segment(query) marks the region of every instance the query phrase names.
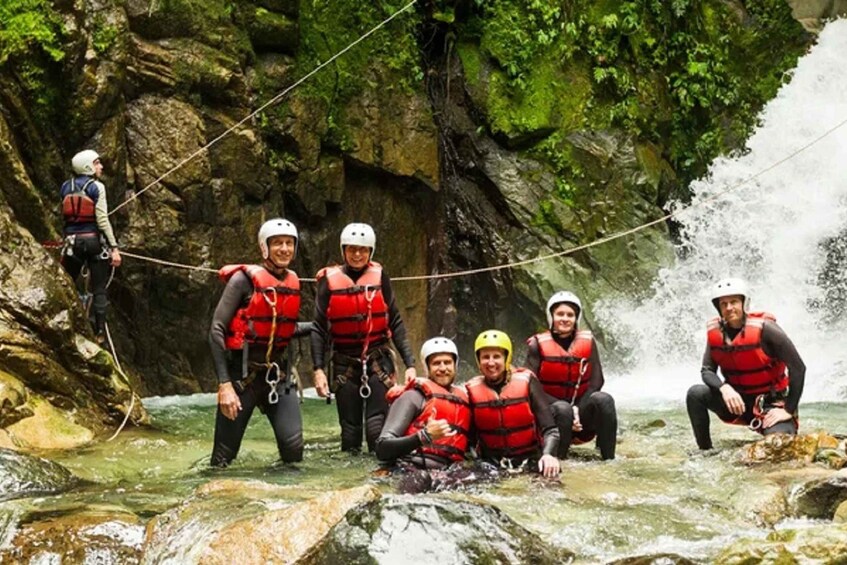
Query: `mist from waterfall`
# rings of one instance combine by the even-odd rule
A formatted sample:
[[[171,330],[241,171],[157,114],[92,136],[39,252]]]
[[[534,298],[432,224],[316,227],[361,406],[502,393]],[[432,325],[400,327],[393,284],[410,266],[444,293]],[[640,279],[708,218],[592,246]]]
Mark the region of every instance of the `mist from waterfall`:
[[[810,52],[801,59],[791,79],[762,111],[759,127],[747,142],[745,155],[713,161],[707,177],[692,184],[692,208],[678,217],[683,229],[675,265],[661,272],[653,285],[652,296],[639,304],[613,298],[595,305],[596,322],[613,343],[609,358],[625,358],[625,364],[608,364],[607,387],[620,404],[683,404],[687,387],[700,381],[699,371],[705,344],[705,321],[716,314],[709,300],[710,289],[718,279],[730,276],[743,277],[751,287],[751,309],[771,311],[794,342],[808,367],[802,402],[847,399],[847,314],[843,305],[847,295],[847,269],[827,264],[826,255],[845,257],[847,234],[847,123],[796,156],[741,186],[736,186],[798,150],[847,119],[847,19],[829,23]],[[670,210],[683,208],[677,202]]]

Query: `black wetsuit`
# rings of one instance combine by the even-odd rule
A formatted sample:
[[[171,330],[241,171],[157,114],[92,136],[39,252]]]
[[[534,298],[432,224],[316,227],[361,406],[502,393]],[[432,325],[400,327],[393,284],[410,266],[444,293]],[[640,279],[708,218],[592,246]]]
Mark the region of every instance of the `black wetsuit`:
[[[421,440],[417,434],[406,436],[405,434],[411,424],[420,414],[425,403],[425,396],[419,390],[406,390],[391,406],[385,424],[376,442],[375,448],[377,457],[384,462],[395,462],[423,469],[441,469],[453,464],[452,460],[434,454],[418,451],[422,446]]]
[[[359,451],[362,445],[363,419],[367,444],[370,451],[374,451],[376,442],[384,423],[389,408],[385,397],[387,388],[374,366],[378,365],[380,374],[395,374],[395,367],[388,350],[387,342],[369,344],[368,353],[368,384],[371,390],[371,396],[366,400],[361,397],[360,391],[362,371],[361,360],[363,345],[334,346],[330,387],[335,395],[341,431],[341,449],[345,451]],[[327,313],[330,296],[326,277],[318,281],[316,292],[314,328],[311,338],[311,348],[314,370],[326,368],[325,354],[331,341]],[[406,330],[395,301],[389,278],[383,270],[381,282],[381,291],[388,310],[388,322],[394,344],[407,367],[413,367],[415,360],[406,334]],[[345,264],[343,271],[355,283],[365,270],[355,271]]]
[[[89,270],[89,284],[93,299],[92,307],[93,319],[93,328],[96,334],[103,336],[108,305],[107,286],[111,270],[109,251],[118,247],[108,216],[108,206],[105,186],[100,182],[87,175],[81,175],[73,178],[62,185],[59,193],[62,198],[79,190],[95,202],[95,218],[94,222],[76,223],[66,223],[63,232],[66,246],[63,250],[61,263],[72,279],[76,281],[85,265]]]
[[[708,411],[715,412],[723,421],[731,421],[736,418],[727,408],[720,390],[725,383],[717,374],[718,367],[712,358],[708,344],[702,360],[701,377],[705,384],[693,385],[688,391],[686,401],[687,409],[697,444],[700,449],[711,449],[710,422]],[[804,386],[805,366],[794,345],[782,329],[775,322],[765,321],[762,328],[761,339],[762,350],[770,357],[784,362],[789,376],[789,387],[784,399],[784,409],[791,414],[796,413]],[[796,422],[792,420],[780,422],[769,428],[761,430],[764,435],[779,433],[797,434]],[[746,411],[739,419],[748,424],[753,418],[753,406],[758,394],[741,394]],[[724,332],[732,340],[742,330],[725,327]],[[770,402],[781,399],[767,397],[766,408]]]
[[[617,428],[617,415],[613,396],[601,391],[604,384],[604,376],[596,342],[592,339],[592,347],[589,361],[592,369],[586,390],[577,403],[580,421],[583,429],[574,435],[582,442],[589,441],[595,438],[603,460],[615,459]],[[544,392],[548,401],[560,434],[558,456],[562,459],[566,457],[574,436],[573,427],[574,415],[572,403],[567,400],[560,400]],[[525,366],[537,375],[541,365],[541,358],[537,339],[531,339],[528,344],[527,356]],[[566,350],[571,346],[576,332],[565,338],[551,332],[554,341]]]
[[[535,418],[536,429],[542,436],[542,446],[540,451],[524,456],[511,458],[511,464],[516,467],[528,459],[532,464],[543,455],[551,455],[555,457],[557,454],[560,438],[559,430],[554,420],[544,391],[539,381],[533,375],[529,382],[529,396],[530,408]],[[502,464],[503,454],[498,450],[489,449],[482,441],[477,441],[472,437],[471,445],[478,445],[480,458],[496,465]],[[486,384],[499,395],[506,384],[505,378],[501,383],[493,386],[487,383]],[[472,425],[472,436],[476,426]],[[472,415],[473,413],[473,403],[471,403]]]
[[[247,306],[253,293],[253,283],[244,272],[236,272],[228,281],[214,314],[209,334],[209,339],[214,365],[219,383],[232,382],[242,406],[235,420],[224,417],[219,405],[217,410],[214,445],[211,457],[211,466],[227,466],[237,456],[247,425],[254,410],[257,406],[267,417],[272,426],[281,460],[285,462],[301,462],[303,455],[303,438],[300,405],[295,383],[286,378],[287,364],[283,356],[285,350],[274,350],[273,359],[281,369],[278,403],[269,404],[268,394],[271,390],[265,379],[266,369],[257,367],[254,373],[248,373],[247,384],[244,378],[243,351],[228,351],[225,346],[225,336],[231,320],[239,309]],[[265,363],[265,346],[249,349],[248,362]],[[295,336],[301,336],[311,333],[312,323],[298,323]]]

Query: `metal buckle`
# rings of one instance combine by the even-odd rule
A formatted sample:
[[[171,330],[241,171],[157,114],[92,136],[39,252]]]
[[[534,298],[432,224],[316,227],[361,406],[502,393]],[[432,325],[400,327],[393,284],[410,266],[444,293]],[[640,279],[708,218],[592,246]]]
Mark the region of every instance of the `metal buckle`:
[[[359,388],[359,393],[361,398],[367,399],[371,396],[372,392],[370,387],[368,383],[367,360],[366,358],[362,358],[362,367],[361,384]]]
[[[278,403],[279,399],[279,394],[277,390],[280,381],[279,374],[279,368],[278,363],[274,362],[269,364],[265,376],[265,382],[269,385],[270,389],[268,396],[268,403],[272,405]],[[271,379],[271,373],[274,372],[275,378]]]

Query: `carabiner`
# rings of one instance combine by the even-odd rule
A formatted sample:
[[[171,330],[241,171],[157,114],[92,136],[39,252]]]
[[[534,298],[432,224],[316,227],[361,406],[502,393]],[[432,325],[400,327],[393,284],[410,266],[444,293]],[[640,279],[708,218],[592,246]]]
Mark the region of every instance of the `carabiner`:
[[[269,385],[270,389],[268,395],[268,404],[277,404],[279,400],[279,395],[277,389],[280,381],[279,372],[279,367],[277,363],[273,362],[268,365],[265,377],[265,382]],[[275,378],[271,378],[271,373],[273,372]]]
[[[752,431],[757,431],[762,427],[763,423],[761,418],[756,417],[752,419],[748,425],[748,428]]]

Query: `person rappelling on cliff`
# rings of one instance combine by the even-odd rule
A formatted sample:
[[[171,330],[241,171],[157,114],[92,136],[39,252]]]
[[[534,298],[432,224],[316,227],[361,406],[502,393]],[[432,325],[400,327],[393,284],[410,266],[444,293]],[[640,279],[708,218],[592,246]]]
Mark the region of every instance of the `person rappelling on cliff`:
[[[341,431],[341,450],[351,452],[361,452],[363,426],[369,451],[373,452],[388,411],[386,392],[396,381],[395,366],[388,341],[392,340],[406,365],[405,381],[415,378],[414,358],[388,277],[379,263],[372,261],[375,249],[376,237],[372,226],[361,223],[351,223],[342,230],[340,244],[344,265],[323,268],[317,275],[314,323],[311,345],[315,386],[318,396],[327,397],[331,391],[335,394]],[[331,344],[332,350],[330,361],[331,377],[326,376],[326,349]]]
[[[474,348],[478,365],[482,374],[468,381],[466,385],[472,416],[472,427],[477,440],[478,454],[482,459],[506,469],[536,468],[546,477],[556,477],[560,471],[560,463],[556,456],[559,443],[559,432],[548,405],[543,388],[534,374],[527,369],[511,367],[512,343],[506,334],[497,330],[486,330],[476,338]]]
[[[766,312],[749,312],[749,292],[745,281],[735,278],[727,278],[717,283],[712,294],[712,303],[720,315],[707,323],[707,344],[702,363],[701,376],[705,384],[694,385],[688,391],[686,400],[688,412],[698,447],[703,450],[712,449],[709,409],[725,422],[745,426],[764,435],[777,433],[796,434],[798,429],[797,410],[803,388],[806,368],[793,343],[777,324],[774,316]],[[716,374],[719,368],[723,379]]]
[[[296,383],[290,376],[283,356],[291,338],[311,333],[311,323],[297,323],[300,306],[300,282],[296,273],[288,268],[296,255],[298,246],[298,231],[289,220],[278,218],[264,222],[258,233],[258,243],[262,258],[262,265],[237,264],[224,266],[218,273],[226,285],[214,313],[209,335],[212,356],[218,381],[216,424],[211,466],[224,467],[237,457],[245,431],[254,409],[258,407],[267,417],[272,426],[281,460],[285,463],[300,462],[303,457],[302,421]]]
[[[410,378],[404,387],[397,385],[389,391],[388,398],[391,405],[384,427],[376,443],[376,453],[379,460],[408,468],[433,470],[443,469],[454,463],[464,461],[469,439],[471,416],[466,389],[454,384],[458,362],[458,351],[454,342],[446,337],[434,337],[424,342],[421,352],[425,378]]]
[[[553,294],[547,302],[546,313],[548,330],[530,337],[527,341],[527,354],[525,366],[537,376],[544,389],[560,434],[558,457],[564,460],[572,442],[585,443],[597,438],[597,445],[604,460],[614,459],[617,433],[617,416],[614,400],[608,393],[601,391],[604,383],[604,377],[596,342],[591,331],[577,327],[582,313],[582,304],[576,295],[567,291],[560,291]]]
[[[106,188],[99,179],[103,171],[103,166],[97,153],[91,149],[78,152],[71,160],[74,175],[62,184],[60,192],[64,222],[62,255],[61,264],[75,282],[85,266],[90,274],[90,289],[93,296],[93,327],[98,343],[103,344],[105,337],[106,314],[108,305],[107,286],[111,267],[120,267],[121,257],[109,217]]]

